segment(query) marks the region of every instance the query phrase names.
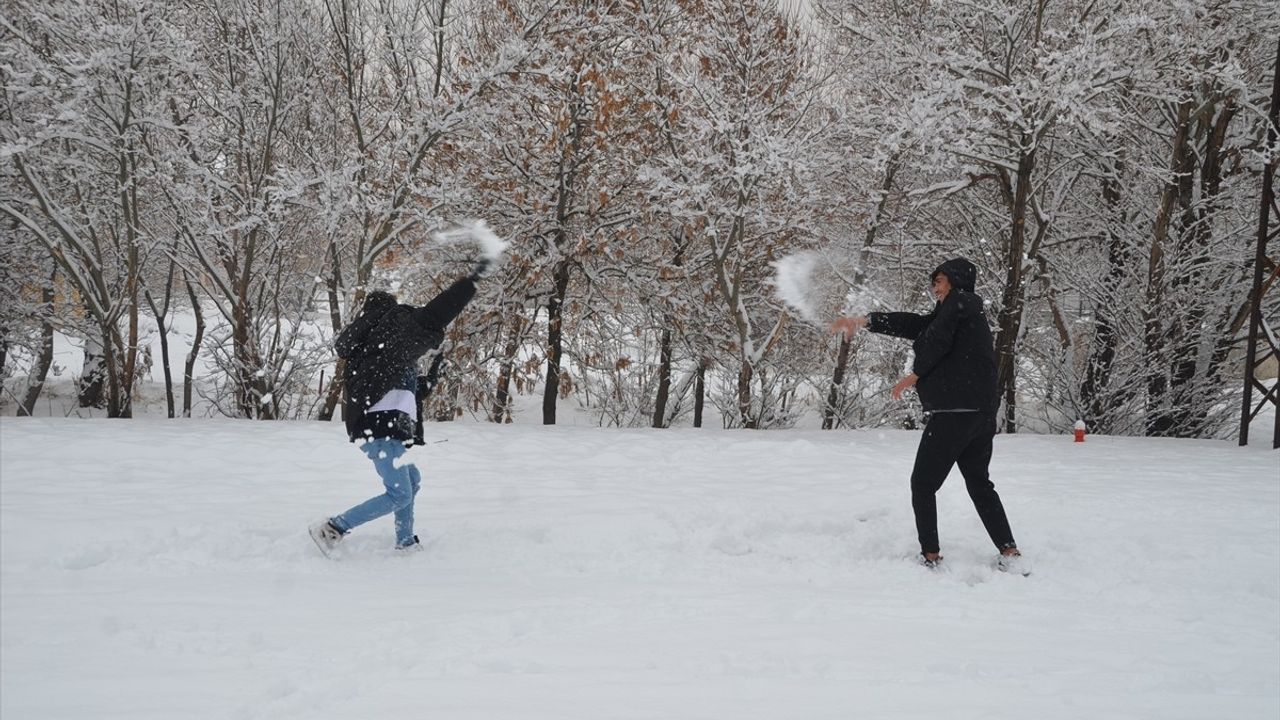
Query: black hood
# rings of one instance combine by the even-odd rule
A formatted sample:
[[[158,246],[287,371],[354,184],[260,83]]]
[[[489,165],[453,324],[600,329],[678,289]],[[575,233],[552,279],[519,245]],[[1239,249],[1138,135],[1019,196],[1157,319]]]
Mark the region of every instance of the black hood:
[[[937,267],[930,276],[931,282],[939,274],[945,274],[953,287],[968,292],[974,292],[976,286],[977,268],[969,260],[962,258],[954,258],[945,261]]]
[[[388,310],[398,305],[398,301],[394,295],[388,292],[379,290],[376,290],[369,293],[365,298],[360,314],[371,316],[379,316],[383,314]]]
[[[366,296],[360,311],[352,322],[340,332],[335,341],[335,349],[340,357],[348,359],[365,352],[364,344],[380,320],[399,305],[394,295],[384,291],[373,291]]]

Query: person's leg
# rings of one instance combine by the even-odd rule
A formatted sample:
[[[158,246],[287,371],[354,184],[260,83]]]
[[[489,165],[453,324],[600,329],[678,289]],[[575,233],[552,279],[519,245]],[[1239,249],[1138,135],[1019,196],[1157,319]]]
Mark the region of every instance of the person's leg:
[[[361,448],[372,461],[383,482],[386,492],[362,503],[331,519],[331,523],[344,533],[367,522],[390,513],[412,503],[413,495],[411,475],[404,467],[397,467],[396,462],[406,451],[402,441],[381,439],[365,443]]]
[[[937,524],[936,493],[941,487],[955,462],[959,450],[962,446],[956,432],[956,413],[939,413],[931,416],[924,430],[916,456],[911,479],[912,504],[921,550],[926,559],[933,560],[940,551]]]
[[[409,502],[395,510],[395,527],[398,546],[403,547],[412,544],[414,536],[414,499],[420,488],[421,482],[421,474],[417,467],[411,463],[401,467],[407,472],[412,490],[411,498]]]
[[[996,427],[994,414],[982,413],[979,423],[974,429],[973,438],[961,453],[957,461],[958,466],[965,479],[967,489],[980,518],[993,543],[1002,551],[1016,547],[1002,502],[989,477],[989,465],[993,451],[993,439]]]

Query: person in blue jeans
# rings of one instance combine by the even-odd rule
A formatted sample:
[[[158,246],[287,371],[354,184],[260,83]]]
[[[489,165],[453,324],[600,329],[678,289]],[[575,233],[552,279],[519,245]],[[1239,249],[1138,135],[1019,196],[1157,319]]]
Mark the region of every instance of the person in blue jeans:
[[[414,499],[421,486],[421,474],[415,465],[401,462],[407,448],[423,442],[419,400],[429,391],[439,370],[441,356],[437,354],[430,373],[421,379],[418,375],[418,362],[428,353],[439,348],[447,326],[464,309],[476,292],[476,281],[483,275],[489,263],[481,261],[470,275],[456,281],[422,308],[399,303],[392,294],[378,290],[368,294],[358,316],[340,333],[334,344],[338,355],[344,359],[344,418],[350,442],[361,442],[361,450],[371,459],[384,486],[384,493],[310,526],[309,534],[326,557],[350,531],[387,514],[394,514],[397,550],[413,550],[422,547],[413,531]]]

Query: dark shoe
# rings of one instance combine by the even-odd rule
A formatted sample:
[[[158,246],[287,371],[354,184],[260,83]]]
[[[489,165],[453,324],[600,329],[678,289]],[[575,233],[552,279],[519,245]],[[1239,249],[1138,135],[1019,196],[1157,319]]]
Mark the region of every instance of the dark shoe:
[[[933,553],[931,557],[922,551],[919,557],[920,564],[926,568],[932,570],[937,570],[942,566],[943,558],[940,554]]]

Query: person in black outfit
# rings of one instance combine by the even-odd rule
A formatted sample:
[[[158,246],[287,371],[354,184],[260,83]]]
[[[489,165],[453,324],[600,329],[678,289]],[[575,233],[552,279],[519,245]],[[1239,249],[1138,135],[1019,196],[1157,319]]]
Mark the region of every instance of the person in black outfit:
[[[392,294],[378,290],[368,294],[358,316],[341,332],[334,343],[338,355],[346,361],[344,375],[344,418],[349,441],[361,443],[361,449],[373,462],[386,491],[342,513],[313,524],[308,530],[319,548],[326,556],[353,528],[390,513],[394,513],[397,550],[413,550],[421,547],[413,528],[413,501],[420,487],[421,475],[416,465],[397,463],[408,447],[422,443],[421,403],[436,382],[442,356],[438,352],[426,377],[417,375],[419,359],[440,346],[447,326],[464,309],[476,292],[475,281],[482,277],[489,264],[482,260],[471,274],[454,282],[426,305],[418,307],[399,303]]]
[[[912,372],[898,382],[891,392],[894,400],[914,385],[928,417],[911,476],[912,502],[923,564],[936,568],[941,560],[937,524],[936,495],[954,464],[959,466],[970,496],[990,538],[1000,552],[999,568],[1010,569],[1021,555],[1014,540],[1000,497],[989,477],[998,402],[997,379],[992,336],[983,309],[983,300],[975,293],[976,267],[966,259],[956,258],[944,262],[931,274],[932,288],[938,303],[929,315],[895,312],[843,317],[833,322],[830,329],[850,336],[864,328],[873,332],[912,340],[915,356]]]

